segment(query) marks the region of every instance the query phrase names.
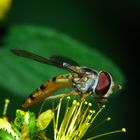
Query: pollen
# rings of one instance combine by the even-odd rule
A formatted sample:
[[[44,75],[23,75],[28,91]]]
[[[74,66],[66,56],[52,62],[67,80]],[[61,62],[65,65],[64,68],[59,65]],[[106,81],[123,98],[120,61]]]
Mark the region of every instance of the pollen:
[[[126,129],[124,128],[122,128],[122,132],[126,133]]]
[[[97,112],[95,110],[91,110],[90,108],[89,113],[91,114],[95,114]]]
[[[105,108],[105,105],[103,105],[102,108]]]
[[[78,101],[76,105],[79,106],[80,104]]]
[[[86,105],[89,103],[86,101],[83,103]]]
[[[88,104],[91,108],[92,104],[92,103],[88,103]]]
[[[8,104],[10,103],[10,100],[9,99],[5,99],[5,103]]]
[[[69,96],[66,98],[69,100],[72,98]]]
[[[110,121],[111,119],[111,117],[107,117],[107,119],[105,120]]]
[[[76,105],[77,103],[77,101],[75,99],[73,102],[73,105]]]
[[[89,113],[93,113],[93,110],[89,110]]]

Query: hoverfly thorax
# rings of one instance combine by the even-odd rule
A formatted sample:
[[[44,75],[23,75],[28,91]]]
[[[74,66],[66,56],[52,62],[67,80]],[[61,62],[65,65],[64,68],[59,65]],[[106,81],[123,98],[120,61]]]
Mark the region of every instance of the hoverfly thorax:
[[[95,69],[86,67],[81,67],[80,70],[80,75],[77,75],[77,78],[74,74],[73,79],[73,85],[76,91],[80,92],[81,93],[90,93],[92,94],[96,86],[98,78],[98,73]]]

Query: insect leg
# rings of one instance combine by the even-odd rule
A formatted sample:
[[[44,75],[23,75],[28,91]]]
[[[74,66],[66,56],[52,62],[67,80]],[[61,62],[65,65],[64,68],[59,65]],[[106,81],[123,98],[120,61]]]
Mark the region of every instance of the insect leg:
[[[75,95],[79,95],[79,93],[74,91],[72,92],[68,92],[58,95],[48,97],[47,99],[54,99],[63,97],[68,96]]]

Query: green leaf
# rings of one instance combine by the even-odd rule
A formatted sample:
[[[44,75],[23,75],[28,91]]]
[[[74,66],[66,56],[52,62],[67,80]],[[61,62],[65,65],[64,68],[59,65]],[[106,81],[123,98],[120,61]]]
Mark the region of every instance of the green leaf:
[[[5,130],[0,130],[0,140],[15,140],[15,138]]]
[[[111,60],[101,53],[97,51],[97,50],[77,41],[61,33],[46,27],[31,26],[25,25],[20,25],[18,26],[14,26],[10,28],[8,33],[4,41],[4,47],[0,49],[0,56],[1,60],[0,65],[0,86],[11,91],[14,95],[22,97],[28,96],[32,91],[51,78],[57,75],[67,73],[67,71],[51,66],[42,64],[31,60],[26,59],[13,55],[10,51],[10,49],[21,49],[29,51],[40,55],[45,57],[49,57],[53,55],[60,55],[68,57],[78,62],[82,66],[86,66],[93,67],[98,70],[103,70],[107,71],[111,73],[114,80],[118,83],[123,84],[124,80],[123,74],[119,68],[114,64],[112,60]]]

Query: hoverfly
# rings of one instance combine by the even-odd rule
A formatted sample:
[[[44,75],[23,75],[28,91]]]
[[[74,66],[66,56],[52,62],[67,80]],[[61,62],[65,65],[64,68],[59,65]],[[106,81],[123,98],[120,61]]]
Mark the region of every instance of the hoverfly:
[[[65,57],[59,56],[53,56],[49,58],[45,58],[43,57],[27,51],[23,50],[12,49],[11,51],[16,55],[30,59],[46,64],[52,65],[60,68],[68,70],[70,72],[69,74],[61,75],[55,77],[49,80],[38,88],[27,98],[23,104],[23,107],[29,107],[34,104],[39,102],[50,96],[56,91],[63,88],[73,88],[75,92],[79,94],[81,96],[87,95],[91,95],[93,97],[98,98],[101,102],[105,100],[112,92],[112,88],[116,87],[121,90],[121,86],[119,84],[115,84],[112,79],[112,77],[108,72],[102,71],[98,71],[92,68],[87,67],[83,66],[82,67],[76,62],[71,59]]]

